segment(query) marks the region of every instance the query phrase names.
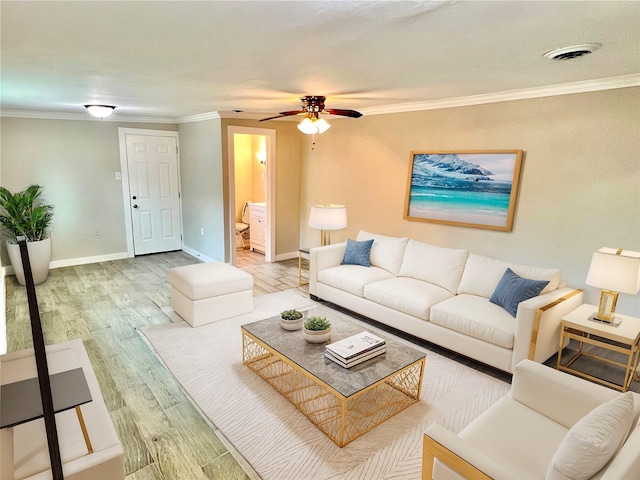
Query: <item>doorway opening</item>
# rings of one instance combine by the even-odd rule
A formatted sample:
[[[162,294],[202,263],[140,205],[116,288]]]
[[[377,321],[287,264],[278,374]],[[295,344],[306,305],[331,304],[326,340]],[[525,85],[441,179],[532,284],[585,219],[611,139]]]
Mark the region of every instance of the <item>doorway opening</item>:
[[[232,264],[236,265],[238,249],[248,249],[265,255],[265,262],[271,262],[274,256],[275,190],[274,186],[275,176],[275,130],[230,126],[228,130],[230,183],[229,194],[230,242]]]

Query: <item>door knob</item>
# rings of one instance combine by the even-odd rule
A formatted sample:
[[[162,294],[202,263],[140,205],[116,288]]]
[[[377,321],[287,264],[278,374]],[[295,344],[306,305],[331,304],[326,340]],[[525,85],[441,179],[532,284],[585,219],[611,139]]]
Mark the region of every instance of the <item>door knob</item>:
[[[134,200],[138,199],[136,198],[138,197],[134,195],[132,198]]]
[[[135,203],[133,206],[134,209],[137,209],[138,207],[137,203],[136,205]]]

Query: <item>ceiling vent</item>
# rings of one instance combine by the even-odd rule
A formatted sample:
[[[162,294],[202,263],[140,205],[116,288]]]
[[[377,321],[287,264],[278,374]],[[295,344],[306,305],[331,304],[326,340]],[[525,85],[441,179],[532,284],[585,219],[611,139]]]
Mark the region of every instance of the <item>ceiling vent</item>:
[[[585,44],[570,46],[552,50],[543,55],[545,58],[553,60],[568,60],[580,57],[591,53],[603,45],[595,43],[591,43],[589,44]]]

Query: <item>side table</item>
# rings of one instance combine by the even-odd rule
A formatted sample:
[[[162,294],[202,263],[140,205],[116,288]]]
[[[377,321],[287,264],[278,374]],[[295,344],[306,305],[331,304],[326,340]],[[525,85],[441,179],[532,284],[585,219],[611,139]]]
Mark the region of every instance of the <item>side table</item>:
[[[598,310],[596,305],[583,304],[562,318],[557,366],[558,370],[566,371],[623,392],[627,392],[638,364],[640,348],[640,319],[631,316],[615,313],[616,318],[621,319],[621,323],[617,326],[589,319]],[[585,356],[626,369],[623,384],[617,384],[571,368],[572,364],[581,356]],[[623,363],[599,356],[594,353],[583,351],[584,344],[592,345],[622,354],[627,357],[627,362]],[[567,339],[573,339],[579,342],[578,352],[564,364],[562,364],[562,350],[564,343]]]
[[[306,285],[310,282],[303,282],[302,279],[302,265],[303,255],[305,255],[307,259],[309,259],[310,249],[309,247],[300,247],[299,250],[299,266],[298,264],[299,270],[299,286]]]

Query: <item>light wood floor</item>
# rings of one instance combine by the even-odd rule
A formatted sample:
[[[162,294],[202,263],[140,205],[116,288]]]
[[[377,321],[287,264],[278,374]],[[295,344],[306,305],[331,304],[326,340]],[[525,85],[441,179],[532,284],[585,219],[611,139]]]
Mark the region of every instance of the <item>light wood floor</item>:
[[[127,480],[259,479],[257,475],[210,422],[204,418],[136,330],[138,326],[171,322],[165,312],[170,310],[169,289],[167,273],[170,268],[197,262],[194,258],[180,251],[95,264],[51,270],[49,280],[36,287],[46,344],[82,337],[101,387],[104,398],[125,450]],[[298,259],[265,265],[263,254],[238,250],[237,266],[254,275],[254,296],[295,288],[308,295],[308,286],[298,286]],[[28,308],[25,288],[18,285],[14,277],[6,277],[7,298],[6,307],[8,351],[17,351],[32,346]],[[431,350],[510,383],[510,375],[397,331],[392,331]],[[609,379],[614,367],[595,366],[594,375]],[[633,382],[630,389],[640,393],[640,383]],[[308,278],[306,260],[303,265],[304,281]],[[555,367],[555,356],[544,363]],[[392,330],[381,324],[375,324],[381,328]]]
[[[199,411],[136,330],[139,326],[171,322],[164,312],[170,309],[169,288],[167,273],[170,268],[195,263],[199,261],[183,252],[171,252],[115,261],[51,270],[48,280],[36,288],[46,344],[61,342],[74,338],[82,338],[90,358],[109,411],[124,448],[127,480],[258,479],[257,475],[210,422]],[[238,251],[238,266],[255,277],[254,296],[294,288],[308,293],[308,287],[298,285],[298,259],[265,265],[263,255],[247,251]],[[6,308],[8,352],[31,347],[32,343],[26,289],[18,285],[14,276],[6,278],[7,303]]]

